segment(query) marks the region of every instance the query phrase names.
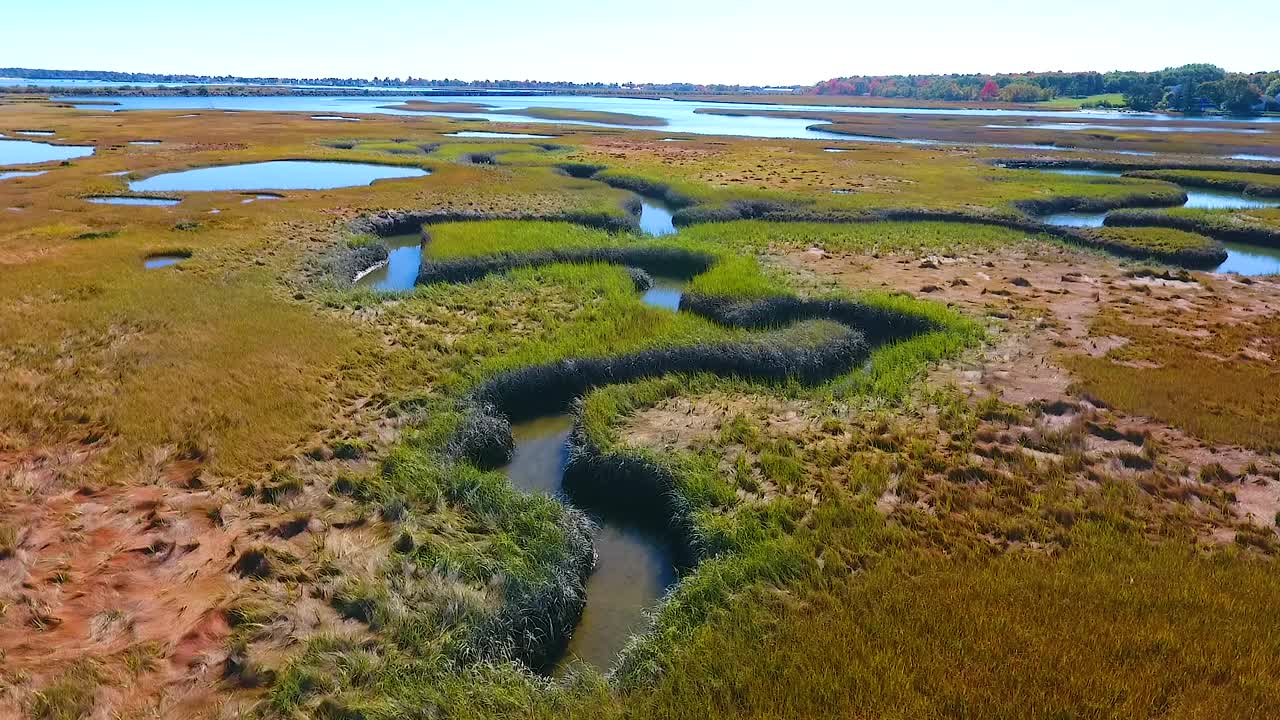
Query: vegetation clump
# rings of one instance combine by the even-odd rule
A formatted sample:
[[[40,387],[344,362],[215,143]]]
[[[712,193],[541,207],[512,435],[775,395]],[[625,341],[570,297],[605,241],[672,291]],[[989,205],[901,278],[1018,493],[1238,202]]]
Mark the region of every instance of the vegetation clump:
[[[1144,259],[1152,259],[1193,268],[1213,268],[1227,259],[1227,252],[1219,242],[1203,235],[1176,229],[1155,227],[1105,227],[1089,233],[1095,245],[1111,250],[1117,254]]]

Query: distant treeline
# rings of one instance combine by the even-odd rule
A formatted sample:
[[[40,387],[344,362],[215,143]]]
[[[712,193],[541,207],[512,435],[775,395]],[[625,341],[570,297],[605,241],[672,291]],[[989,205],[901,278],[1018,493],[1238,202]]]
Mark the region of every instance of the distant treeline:
[[[812,90],[820,95],[858,95],[936,100],[1030,102],[1049,100],[1058,97],[1082,97],[1105,94],[1123,94],[1127,105],[1137,110],[1164,109],[1198,111],[1212,106],[1238,113],[1261,108],[1265,99],[1273,105],[1280,90],[1280,71],[1249,73],[1227,73],[1216,65],[1190,64],[1153,72],[1122,71],[1100,72],[1059,72],[977,75],[924,75],[854,76],[835,78],[818,83]]]
[[[289,86],[340,87],[353,88],[384,88],[423,87],[455,89],[615,91],[667,93],[755,93],[774,91],[791,92],[805,86],[770,87],[745,85],[676,83],[577,83],[564,81],[508,80],[476,80],[445,79],[375,77],[371,79],[327,77],[321,78],[250,77],[228,75],[206,75],[19,68],[0,68],[0,77],[34,80],[77,80],[127,84],[132,83]]]

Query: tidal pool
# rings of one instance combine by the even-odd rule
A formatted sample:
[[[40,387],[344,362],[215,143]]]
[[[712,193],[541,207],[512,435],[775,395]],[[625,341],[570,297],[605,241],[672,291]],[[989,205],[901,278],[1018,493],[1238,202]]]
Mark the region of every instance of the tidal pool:
[[[314,115],[309,118],[313,120],[325,121],[359,122],[360,118],[340,116],[338,115]]]
[[[1280,249],[1254,245],[1250,245],[1231,242],[1223,242],[1229,254],[1227,260],[1213,271],[1220,273],[1235,273],[1246,276],[1280,274]]]
[[[1050,172],[1056,174],[1076,176],[1095,176],[1120,177],[1121,173],[1117,171],[1089,169],[1062,168],[1060,169],[1047,169],[1046,172]]]
[[[129,144],[136,146],[146,146],[159,145],[163,142],[159,140],[138,140],[136,141],[130,141]]]
[[[129,183],[130,190],[137,192],[227,191],[269,189],[302,190],[315,190],[367,185],[382,179],[421,177],[431,174],[422,168],[346,162],[284,160],[235,165],[217,166],[163,174]]]
[[[1280,206],[1280,200],[1266,200],[1228,191],[1208,190],[1183,187],[1189,199],[1182,207],[1191,208],[1214,209],[1237,209],[1262,208]]]
[[[1040,219],[1045,223],[1051,225],[1069,227],[1103,227],[1106,212],[1094,213],[1085,213],[1069,212],[1067,213],[1057,213],[1044,216]]]
[[[150,256],[144,259],[144,269],[158,269],[172,266],[189,259],[189,255],[177,254],[159,254]]]
[[[1084,123],[1028,123],[1023,125],[1005,124],[989,124],[984,127],[996,129],[1032,129],[1065,131],[1096,130],[1123,132],[1129,131],[1140,132],[1167,133],[1220,133],[1243,134],[1262,134],[1267,130],[1256,128],[1225,128],[1208,125],[1156,125],[1132,126]]]
[[[179,204],[182,200],[169,198],[155,198],[124,196],[97,196],[85,198],[88,202],[96,204],[128,205],[139,206],[171,206]]]
[[[1227,260],[1212,271],[1224,273],[1230,272],[1245,275],[1275,274],[1280,271],[1280,250],[1254,245],[1229,242],[1223,242],[1228,254]],[[1231,191],[1209,190],[1181,186],[1189,198],[1181,207],[1207,209],[1240,209],[1276,207],[1280,206],[1280,200],[1255,198]],[[1098,213],[1062,213],[1047,215],[1040,219],[1047,224],[1070,227],[1104,227],[1106,212]],[[1086,175],[1120,177],[1121,171],[1078,169],[1050,168],[1046,172],[1067,175]]]
[[[369,270],[356,280],[355,286],[385,291],[407,291],[414,287],[421,266],[423,237],[421,233],[413,233],[404,235],[388,237],[382,240],[388,247],[389,253],[387,262]]]
[[[673,215],[676,209],[660,199],[641,195],[641,209],[639,221],[640,230],[648,235],[657,236],[671,235],[677,232],[673,222]]]
[[[552,135],[489,131],[458,131],[444,134],[449,137],[490,138],[535,139],[549,139],[557,137]]]
[[[284,196],[276,194],[248,194],[251,196],[242,199],[241,204],[249,204],[258,201],[264,201],[279,200],[284,198]]]
[[[54,136],[57,132],[50,130],[18,130],[17,133],[23,135],[49,137]]]
[[[93,146],[61,145],[31,141],[0,139],[0,165],[9,165],[30,164],[54,161],[60,161],[92,155],[97,149]]]
[[[1251,161],[1276,162],[1280,162],[1280,157],[1255,154],[1250,154],[1240,153],[1227,156],[1228,159]]]
[[[45,171],[10,171],[8,172],[0,172],[0,180],[4,180],[12,178],[29,177],[39,176],[45,174]]]
[[[598,527],[592,538],[597,557],[596,564],[587,582],[585,610],[562,657],[553,668],[553,674],[562,675],[576,662],[585,662],[602,670],[606,670],[631,636],[646,626],[645,610],[652,606],[676,580],[675,563],[668,544],[654,533],[615,522],[613,518],[593,517]],[[567,441],[572,428],[572,418],[565,414],[555,414],[514,425],[515,455],[505,471],[515,487],[527,492],[560,493],[568,456]]]

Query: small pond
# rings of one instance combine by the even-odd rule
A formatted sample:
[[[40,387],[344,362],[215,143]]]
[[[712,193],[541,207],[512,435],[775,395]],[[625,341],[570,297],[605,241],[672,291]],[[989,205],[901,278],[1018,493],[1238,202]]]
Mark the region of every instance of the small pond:
[[[32,136],[50,137],[55,135],[57,132],[50,130],[17,130],[17,134]]]
[[[1042,222],[1051,225],[1069,227],[1103,227],[1106,212],[1094,213],[1087,213],[1069,212],[1046,215],[1041,218]]]
[[[14,178],[29,177],[33,177],[45,174],[45,171],[10,171],[6,172],[0,171],[0,180],[4,180]]]
[[[340,116],[338,115],[314,115],[309,118],[313,120],[324,121],[360,122],[360,118]]]
[[[284,198],[284,196],[276,194],[260,194],[249,194],[249,196],[241,200],[241,204],[249,204],[258,201],[264,201],[279,200]]]
[[[130,141],[129,144],[135,146],[151,146],[163,144],[161,140],[137,140],[135,141]]]
[[[316,190],[368,185],[383,179],[422,177],[431,174],[422,168],[361,163],[285,160],[201,168],[158,175],[129,183],[130,190],[139,192],[225,191],[266,189]]]
[[[592,537],[598,561],[587,583],[586,606],[563,657],[552,672],[560,676],[576,661],[586,662],[602,670],[607,669],[632,635],[646,626],[645,611],[654,605],[676,580],[675,565],[668,544],[654,534],[597,517],[598,529]],[[526,492],[559,493],[567,460],[567,441],[572,428],[570,415],[556,414],[512,426],[516,444],[513,459],[505,470],[513,485]]]
[[[1249,161],[1280,162],[1280,156],[1270,156],[1264,155],[1240,153],[1242,154],[1234,154],[1226,157],[1230,159]]]
[[[144,259],[144,269],[158,269],[172,266],[189,259],[189,255],[177,254],[159,254],[150,256]]]
[[[66,160],[92,155],[97,149],[93,146],[61,145],[31,141],[3,139],[0,142],[0,165],[30,164]]]
[[[423,237],[421,232],[384,238],[382,242],[387,246],[389,253],[387,262],[372,269],[357,278],[355,286],[384,291],[407,291],[414,287],[421,266]]]
[[[180,203],[181,199],[163,198],[156,198],[125,196],[97,196],[85,198],[88,202],[96,204],[128,205],[139,206],[172,206]]]

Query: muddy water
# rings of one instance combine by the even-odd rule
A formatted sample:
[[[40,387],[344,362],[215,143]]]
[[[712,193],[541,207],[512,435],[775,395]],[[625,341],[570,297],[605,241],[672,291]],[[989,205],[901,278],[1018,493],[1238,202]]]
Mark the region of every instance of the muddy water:
[[[593,535],[596,563],[586,587],[586,607],[562,658],[556,664],[552,674],[562,675],[577,662],[584,662],[606,671],[631,636],[646,626],[645,610],[653,605],[676,580],[674,560],[668,545],[654,533],[617,523],[614,518],[593,517],[599,527]],[[504,469],[513,485],[525,492],[560,493],[568,454],[567,441],[572,428],[572,418],[566,414],[557,414],[517,424],[513,428],[516,445],[512,462]]]
[[[606,671],[632,635],[646,628],[645,611],[653,606],[676,580],[675,561],[669,543],[656,533],[614,517],[593,515],[597,528],[593,536],[596,564],[586,586],[586,607],[563,656],[553,668],[553,674],[562,675],[576,662],[583,662]],[[568,460],[568,441],[573,422],[569,414],[555,414],[513,425],[515,449],[512,461],[504,470],[514,486],[526,492],[561,494],[565,468]],[[654,276],[655,285],[641,298],[646,304],[677,310],[687,279]]]
[[[420,269],[422,257],[422,236],[420,232],[384,238],[383,242],[387,245],[389,253],[387,262],[361,276],[356,282],[356,286],[385,291],[407,291],[414,287]]]

